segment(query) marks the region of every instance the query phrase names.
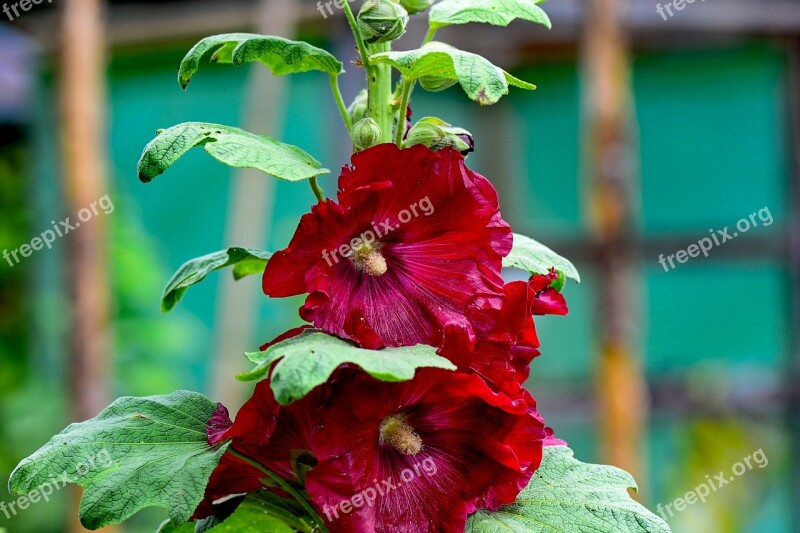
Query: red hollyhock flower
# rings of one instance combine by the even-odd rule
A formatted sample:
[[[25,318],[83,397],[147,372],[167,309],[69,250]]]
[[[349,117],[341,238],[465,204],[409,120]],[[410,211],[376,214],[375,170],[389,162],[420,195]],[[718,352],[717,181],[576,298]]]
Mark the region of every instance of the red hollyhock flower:
[[[501,261],[511,248],[511,229],[500,217],[497,193],[487,179],[467,169],[462,156],[451,148],[434,152],[421,145],[402,150],[391,144],[381,144],[353,155],[351,167],[345,167],[339,180],[338,202],[323,200],[303,217],[289,247],[273,256],[264,271],[263,290],[273,298],[309,293],[300,315],[325,332],[352,340],[367,348],[419,344],[439,345],[445,325],[456,324],[471,332],[481,317],[488,317],[500,307],[502,294]]]
[[[492,391],[480,377],[432,369],[419,370],[414,380],[403,383],[382,383],[355,369],[344,369],[332,385],[332,403],[320,412],[321,424],[312,434],[312,449],[319,462],[306,476],[306,488],[332,532],[383,533],[401,531],[411,533],[463,532],[467,515],[479,508],[494,509],[513,502],[541,461],[544,426],[531,403],[521,394],[514,398]]]
[[[522,281],[512,282],[505,285],[503,303],[494,325],[485,335],[477,337],[458,325],[449,325],[446,330],[440,354],[449,359],[463,372],[475,372],[500,389],[508,393],[513,393],[529,378],[531,361],[541,353],[537,350],[540,345],[532,315],[542,315],[546,314],[567,315],[568,309],[564,297],[550,285],[558,277],[554,270],[549,275],[535,275],[527,283]]]

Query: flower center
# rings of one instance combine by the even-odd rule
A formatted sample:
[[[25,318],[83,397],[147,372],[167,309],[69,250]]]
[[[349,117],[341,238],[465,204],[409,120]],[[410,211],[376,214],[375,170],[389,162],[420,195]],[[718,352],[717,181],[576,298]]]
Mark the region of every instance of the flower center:
[[[357,268],[364,271],[369,275],[378,277],[386,273],[387,269],[387,264],[385,259],[379,250],[379,244],[363,243],[353,251],[353,260]]]
[[[380,427],[380,444],[387,444],[391,446],[399,452],[405,455],[415,455],[420,452],[423,446],[422,439],[406,421],[404,415],[392,415],[383,420]]]

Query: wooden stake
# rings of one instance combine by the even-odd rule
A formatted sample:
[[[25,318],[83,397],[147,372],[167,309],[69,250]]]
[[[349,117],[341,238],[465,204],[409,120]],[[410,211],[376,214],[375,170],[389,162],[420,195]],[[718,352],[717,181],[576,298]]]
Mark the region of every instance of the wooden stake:
[[[642,455],[641,442],[647,410],[646,384],[639,358],[634,351],[635,335],[638,330],[635,307],[637,283],[634,266],[635,256],[632,244],[639,204],[639,195],[635,180],[637,149],[631,85],[631,72],[623,23],[623,0],[588,0],[587,5],[583,58],[584,93],[586,137],[586,169],[589,216],[599,258],[596,328],[600,339],[600,353],[598,383],[599,426],[601,430],[601,451],[604,461],[627,470],[640,479],[643,472],[640,461]]]
[[[98,414],[109,402],[109,377],[108,362],[109,340],[109,279],[107,255],[105,216],[102,212],[85,221],[77,220],[78,213],[107,194],[106,169],[104,46],[104,27],[101,0],[70,0],[63,5],[62,45],[58,71],[62,165],[67,212],[76,228],[67,235],[69,264],[67,273],[70,295],[69,384],[71,413],[73,420],[85,420]],[[86,531],[77,521],[78,491],[74,491],[70,511],[70,531]]]

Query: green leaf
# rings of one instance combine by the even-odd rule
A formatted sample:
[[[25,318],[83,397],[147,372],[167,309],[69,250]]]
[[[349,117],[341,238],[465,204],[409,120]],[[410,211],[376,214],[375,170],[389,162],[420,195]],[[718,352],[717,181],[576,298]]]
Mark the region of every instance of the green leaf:
[[[302,398],[317,386],[326,382],[337,367],[345,363],[355,364],[377,379],[389,382],[398,382],[412,380],[417,368],[428,367],[455,370],[455,366],[446,359],[437,355],[434,347],[422,345],[374,350],[360,348],[346,341],[315,330],[308,330],[297,336],[272,345],[267,350],[245,355],[257,366],[251,371],[236,377],[244,382],[263,378],[272,369],[271,386],[278,402],[285,405]]]
[[[637,490],[635,481],[629,474],[614,467],[581,463],[574,459],[572,450],[563,446],[545,448],[541,467],[537,470],[527,488],[521,492],[515,503],[504,507],[495,512],[479,511],[468,519],[465,533],[563,533],[605,531],[619,533],[670,533],[667,523],[629,497],[628,489]]]
[[[185,523],[179,526],[174,525],[172,521],[168,519],[161,523],[161,524],[155,533],[195,533],[195,523]]]
[[[291,501],[283,499],[272,493],[261,491],[250,495],[238,506],[234,513],[220,524],[210,529],[211,533],[293,533],[297,532],[310,533],[313,529],[313,523],[302,508]]]
[[[93,419],[69,426],[32,455],[21,462],[10,476],[9,490],[16,495],[28,494],[48,485],[55,490],[62,488],[67,481],[84,487],[80,508],[81,523],[87,528],[94,529],[124,521],[143,508],[154,506],[166,508],[173,524],[182,524],[190,518],[202,498],[209,478],[228,445],[211,448],[207,442],[206,425],[217,405],[199,393],[180,391],[169,395],[139,398],[129,397],[120,398]]]
[[[257,61],[267,66],[274,75],[278,76],[315,70],[322,71],[332,75],[340,75],[343,71],[343,64],[327,51],[313,46],[306,42],[289,40],[281,37],[242,33],[234,33],[213,36],[205,38],[196,44],[187,54],[181,62],[179,73],[179,84],[185,89],[193,77],[199,69],[202,58],[211,51],[216,50],[211,58],[211,62],[239,65]]]
[[[546,13],[532,0],[442,0],[432,7],[429,14],[430,26],[435,29],[450,25],[472,23],[485,23],[500,26],[506,26],[516,19],[520,19],[544,25],[551,29],[551,23]]]
[[[509,74],[481,56],[460,50],[440,42],[431,42],[418,49],[407,51],[386,52],[373,55],[370,60],[376,63],[388,63],[401,72],[406,79],[418,79],[424,77],[441,80],[457,80],[470,98],[482,105],[490,105],[496,103],[500,98],[508,93],[510,85],[533,91],[536,87]]]
[[[517,234],[513,234],[513,246],[511,252],[503,261],[503,266],[507,268],[517,268],[533,274],[545,275],[553,268],[575,281],[580,282],[580,276],[577,270],[571,262],[532,238]]]
[[[180,158],[193,148],[202,146],[206,152],[219,161],[232,167],[258,169],[277,178],[290,181],[297,181],[311,178],[330,171],[322,167],[321,163],[298,147],[282,143],[270,137],[253,134],[237,128],[215,124],[190,122],[180,124],[159,132],[157,137],[146,146],[138,163],[138,177],[145,184],[163,173]]]
[[[261,274],[272,254],[264,251],[250,248],[230,247],[230,248],[190,260],[179,268],[169,281],[163,292],[161,306],[163,312],[168,312],[179,302],[188,288],[204,280],[209,273],[229,266],[233,266],[234,279],[238,280],[248,275]]]

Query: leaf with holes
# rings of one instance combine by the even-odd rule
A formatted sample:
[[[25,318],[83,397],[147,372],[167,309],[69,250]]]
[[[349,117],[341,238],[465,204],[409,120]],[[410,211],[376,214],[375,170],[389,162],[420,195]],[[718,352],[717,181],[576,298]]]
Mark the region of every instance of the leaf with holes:
[[[172,277],[165,288],[162,297],[161,308],[163,312],[168,312],[178,303],[190,286],[200,283],[209,273],[233,265],[233,274],[235,281],[252,274],[262,274],[272,254],[258,249],[238,247],[231,247],[226,250],[216,252],[190,260],[181,266]]]
[[[357,365],[373,377],[382,381],[397,382],[412,380],[418,368],[428,367],[455,370],[455,366],[446,359],[436,354],[436,348],[424,345],[376,350],[363,349],[351,343],[315,330],[306,330],[301,334],[270,346],[265,351],[247,354],[248,359],[257,366],[252,371],[237,376],[239,380],[247,381],[261,379],[272,369],[271,386],[278,402],[285,405],[302,398],[317,386],[325,383],[340,365],[350,363]]]
[[[540,24],[550,28],[551,23],[546,13],[533,0],[442,0],[433,6],[429,14],[430,27],[436,29],[450,25],[473,23],[485,23],[498,26],[506,26],[516,19],[520,19]]]
[[[546,275],[553,268],[575,281],[580,282],[580,276],[577,270],[571,262],[532,238],[517,234],[513,234],[513,247],[508,256],[503,259],[503,267],[521,269],[533,274]]]
[[[179,73],[179,84],[185,89],[199,69],[201,61],[205,55],[213,51],[211,62],[241,65],[250,62],[259,62],[268,67],[273,74],[278,76],[316,70],[336,76],[343,72],[343,64],[327,51],[313,46],[306,42],[289,40],[281,37],[242,33],[231,33],[204,38],[191,49],[181,62]]]
[[[534,90],[536,86],[521,80],[511,75],[481,56],[460,50],[441,42],[431,42],[418,49],[407,51],[385,52],[372,55],[370,60],[377,63],[386,63],[391,65],[403,74],[406,79],[418,79],[426,76],[432,79],[458,81],[463,89],[470,98],[482,105],[490,105],[495,103],[503,96],[508,94],[510,85],[529,90]]]
[[[501,508],[495,512],[481,510],[469,518],[465,533],[570,533],[580,531],[605,531],[619,533],[670,533],[668,524],[630,497],[628,489],[637,490],[635,481],[629,474],[615,467],[582,463],[574,459],[572,450],[563,446],[545,447],[541,466],[534,474],[527,488],[520,493],[515,503]]]
[[[169,395],[138,398],[132,397],[120,398],[94,418],[82,423],[72,424],[32,455],[21,462],[10,476],[9,489],[15,495],[26,495],[48,486],[61,489],[68,481],[84,488],[80,506],[81,523],[87,528],[95,529],[124,521],[140,510],[152,506],[166,508],[173,524],[182,524],[190,518],[203,497],[209,477],[218,464],[227,446],[210,447],[206,434],[206,423],[214,413],[218,405],[199,393],[180,391]]]
[[[138,164],[138,177],[145,184],[163,173],[180,158],[193,148],[202,146],[206,152],[219,161],[230,166],[238,168],[255,168],[280,179],[291,181],[305,180],[330,171],[322,167],[321,163],[296,146],[286,144],[269,137],[250,133],[237,128],[215,124],[191,122],[180,124],[159,132],[157,137],[146,146]]]

